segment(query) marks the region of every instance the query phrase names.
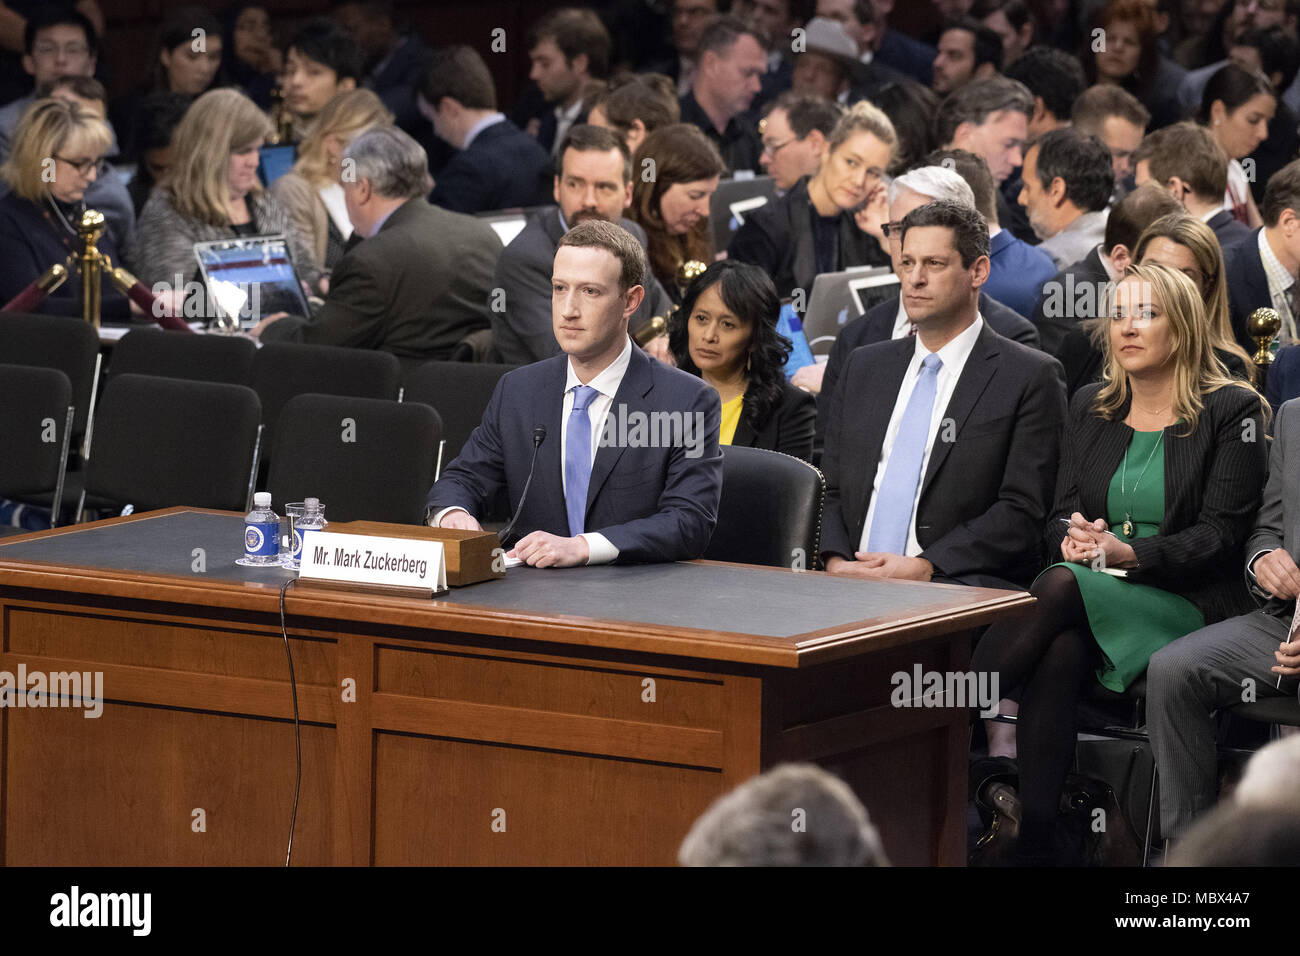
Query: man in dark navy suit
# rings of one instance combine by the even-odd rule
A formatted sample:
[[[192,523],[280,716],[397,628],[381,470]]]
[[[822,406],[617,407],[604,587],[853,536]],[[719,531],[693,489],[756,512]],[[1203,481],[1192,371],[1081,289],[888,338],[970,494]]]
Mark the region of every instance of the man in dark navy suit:
[[[1228,283],[1229,301],[1233,330],[1239,342],[1252,354],[1256,347],[1247,330],[1247,320],[1251,312],[1260,307],[1271,307],[1279,313],[1283,325],[1277,339],[1282,346],[1300,344],[1297,328],[1300,312],[1297,307],[1300,287],[1297,283],[1297,274],[1300,270],[1300,160],[1295,160],[1274,174],[1268,182],[1261,210],[1264,225],[1235,246],[1225,251],[1225,272]]]
[[[1192,122],[1183,122],[1156,130],[1146,136],[1133,156],[1136,184],[1140,186],[1151,180],[1165,188],[1186,208],[1188,214],[1203,220],[1215,234],[1221,248],[1226,250],[1251,235],[1249,227],[1235,218],[1224,204],[1227,181],[1228,158],[1206,127]]]
[[[435,51],[424,78],[420,108],[431,121],[437,136],[459,150],[438,172],[430,202],[456,212],[469,213],[548,203],[552,163],[546,150],[496,110],[496,94],[492,78],[480,55],[468,46],[456,46]]]
[[[537,567],[680,560],[700,557],[713,535],[721,489],[720,404],[716,391],[700,379],[646,357],[628,337],[628,322],[644,295],[645,252],[635,238],[612,223],[592,219],[566,232],[555,255],[552,285],[554,333],[565,353],[506,374],[500,381],[479,426],[429,494],[430,523],[435,526],[478,530],[477,514],[504,486],[516,517],[508,555]],[[533,481],[526,500],[521,501],[530,471]]]

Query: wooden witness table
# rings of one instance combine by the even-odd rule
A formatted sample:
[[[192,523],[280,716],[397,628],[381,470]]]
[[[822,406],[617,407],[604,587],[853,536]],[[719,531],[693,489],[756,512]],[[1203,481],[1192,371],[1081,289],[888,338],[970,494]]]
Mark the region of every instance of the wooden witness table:
[[[524,568],[433,600],[290,588],[285,599],[302,726],[302,789],[293,846],[294,864],[671,864],[690,824],[714,799],[765,768],[789,760],[813,760],[840,774],[864,800],[895,864],[964,863],[968,710],[890,706],[893,672],[966,670],[971,629],[1033,601],[1023,593],[913,584],[848,581],[823,574],[708,562],[548,571]],[[103,672],[103,715],[90,720],[80,706],[0,708],[0,861],[7,865],[282,865],[296,777],[293,710],[278,608],[285,569],[241,568],[242,515],[179,508],[0,540],[0,672]]]

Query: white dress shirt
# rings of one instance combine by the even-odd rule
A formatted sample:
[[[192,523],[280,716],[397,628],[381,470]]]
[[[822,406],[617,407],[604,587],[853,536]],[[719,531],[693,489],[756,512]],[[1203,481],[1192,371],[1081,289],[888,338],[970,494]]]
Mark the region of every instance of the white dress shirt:
[[[903,298],[900,291],[895,323],[891,335],[891,339],[897,339],[905,337],[912,334],[912,330],[913,324],[906,312],[903,303]]]
[[[318,188],[318,193],[331,219],[338,229],[343,240],[347,241],[353,232],[353,228],[347,210],[342,186],[338,183],[331,183]]]
[[[1283,346],[1297,344],[1297,326],[1292,307],[1292,288],[1297,280],[1278,259],[1267,238],[1267,229],[1260,229],[1258,235],[1258,246],[1262,266],[1265,273],[1272,307],[1278,312],[1282,323],[1279,335],[1279,344]]]
[[[982,316],[978,315],[973,323],[936,352],[943,365],[937,374],[936,391],[917,491],[912,504],[905,556],[912,557],[919,555],[923,549],[916,538],[916,509],[930,456],[956,385],[983,327]],[[866,553],[874,514],[889,457],[896,439],[903,415],[916,383],[923,361],[930,353],[917,335],[913,355],[902,381],[881,449],[881,454],[874,477],[872,495],[858,549]]]
[[[566,109],[562,107],[555,107],[554,112],[557,121],[555,136],[550,150],[553,157],[558,156],[558,150],[565,137],[580,115],[584,102],[580,97],[573,105]]]

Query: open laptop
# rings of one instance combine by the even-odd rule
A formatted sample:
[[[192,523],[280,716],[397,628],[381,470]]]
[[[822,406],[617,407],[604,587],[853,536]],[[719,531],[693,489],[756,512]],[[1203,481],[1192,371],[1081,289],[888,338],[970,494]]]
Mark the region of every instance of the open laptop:
[[[220,314],[214,316],[223,326],[249,329],[266,316],[278,312],[307,316],[311,314],[298,276],[294,268],[285,235],[269,235],[194,243],[194,250],[207,291],[208,303],[215,303]]]
[[[264,186],[268,187],[279,178],[290,171],[296,159],[296,147],[292,145],[270,145],[259,148],[259,161],[258,174]]]
[[[844,271],[820,274],[815,278],[803,322],[804,331],[813,355],[828,355],[838,335],[846,325],[880,302],[897,294],[899,286],[897,277],[889,267],[856,267]]]
[[[715,251],[722,251],[726,249],[735,233],[743,224],[748,214],[776,199],[777,193],[772,177],[763,176],[722,180],[710,199],[710,222]]]

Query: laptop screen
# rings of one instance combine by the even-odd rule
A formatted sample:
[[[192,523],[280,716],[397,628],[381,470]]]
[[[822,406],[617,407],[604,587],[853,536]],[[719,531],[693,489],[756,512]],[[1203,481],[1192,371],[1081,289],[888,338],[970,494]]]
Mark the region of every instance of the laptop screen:
[[[259,163],[258,174],[264,186],[268,187],[279,178],[290,171],[296,159],[296,147],[292,145],[272,145],[261,147],[259,151]]]
[[[299,280],[295,272],[284,235],[275,235],[197,243],[194,247],[210,299],[215,301],[225,316],[239,319],[241,327],[250,328],[265,316],[281,311],[304,316],[310,314]]]

